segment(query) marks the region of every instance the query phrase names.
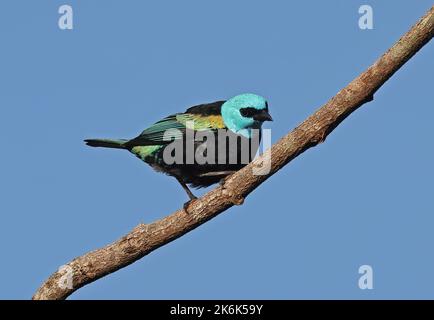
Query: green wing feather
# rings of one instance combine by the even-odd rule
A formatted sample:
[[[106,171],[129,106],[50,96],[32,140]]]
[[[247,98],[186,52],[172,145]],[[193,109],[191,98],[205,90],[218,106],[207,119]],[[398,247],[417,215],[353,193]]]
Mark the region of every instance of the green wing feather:
[[[209,115],[203,116],[199,114],[180,113],[169,116],[159,121],[143,131],[139,136],[131,140],[126,144],[130,147],[139,146],[168,144],[175,139],[181,139],[187,128],[197,131],[210,130],[215,130],[225,128],[225,126],[221,115]]]

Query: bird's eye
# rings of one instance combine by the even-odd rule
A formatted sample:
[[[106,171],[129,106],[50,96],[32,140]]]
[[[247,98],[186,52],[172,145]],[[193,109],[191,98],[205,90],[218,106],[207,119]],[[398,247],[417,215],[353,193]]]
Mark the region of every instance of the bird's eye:
[[[247,117],[251,118],[252,117],[256,114],[257,114],[259,110],[255,108],[251,107],[246,107],[248,108],[242,108],[240,109],[240,113],[243,117]]]

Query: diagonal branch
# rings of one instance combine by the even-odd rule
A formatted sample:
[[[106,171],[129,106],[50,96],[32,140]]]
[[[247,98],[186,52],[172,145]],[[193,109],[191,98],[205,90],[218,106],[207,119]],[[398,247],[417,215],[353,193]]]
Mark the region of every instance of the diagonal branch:
[[[132,263],[169,242],[178,238],[221,213],[234,205],[240,205],[246,197],[262,183],[286,164],[306,150],[324,141],[337,125],[363,104],[372,100],[375,92],[406,62],[427,43],[431,40],[434,34],[434,5],[423,17],[382,56],[375,63],[338,93],[330,100],[296,128],[281,139],[260,157],[244,168],[229,177],[223,186],[219,186],[191,204],[187,215],[184,210],[179,210],[164,218],[150,224],[140,224],[129,233],[115,242],[103,248],[95,250],[73,260],[67,264],[67,268],[56,272],[49,277],[36,292],[32,299],[64,299],[83,286]],[[266,175],[255,175],[252,169],[260,167],[265,158],[271,156],[271,171]],[[72,289],[65,285],[59,285],[63,280],[68,269],[72,271]]]

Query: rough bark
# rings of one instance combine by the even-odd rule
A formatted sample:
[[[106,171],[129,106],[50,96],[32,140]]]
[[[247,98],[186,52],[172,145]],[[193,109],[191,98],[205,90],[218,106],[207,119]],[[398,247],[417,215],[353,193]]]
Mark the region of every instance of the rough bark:
[[[246,167],[229,177],[223,186],[219,186],[191,204],[187,213],[181,209],[162,219],[150,224],[140,224],[129,233],[108,246],[95,250],[73,260],[67,264],[73,272],[73,288],[58,285],[64,272],[58,271],[51,275],[36,292],[32,299],[64,299],[81,287],[134,262],[156,249],[194,229],[234,205],[241,205],[246,197],[257,187],[286,164],[306,150],[324,141],[327,136],[337,125],[358,108],[365,103],[372,100],[375,92],[406,62],[434,36],[434,6],[419,21],[370,67],[339,92],[323,106],[292,131],[281,139],[260,157]],[[271,155],[271,171],[266,175],[254,175],[252,169],[260,165],[265,157]]]

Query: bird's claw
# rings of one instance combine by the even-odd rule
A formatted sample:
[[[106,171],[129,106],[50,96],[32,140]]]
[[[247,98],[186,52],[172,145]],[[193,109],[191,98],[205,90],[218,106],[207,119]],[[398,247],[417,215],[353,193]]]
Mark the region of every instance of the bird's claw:
[[[188,213],[188,209],[190,205],[190,204],[196,200],[197,200],[197,197],[193,197],[195,198],[189,198],[191,199],[183,204],[183,208],[186,214],[187,213],[188,215],[189,211]]]

